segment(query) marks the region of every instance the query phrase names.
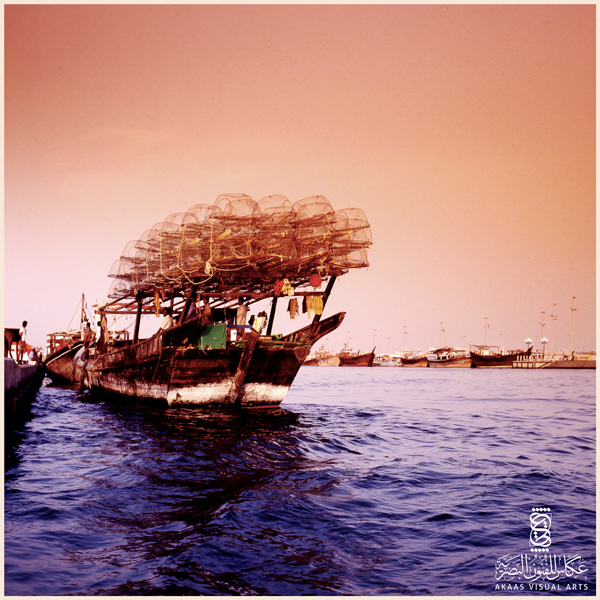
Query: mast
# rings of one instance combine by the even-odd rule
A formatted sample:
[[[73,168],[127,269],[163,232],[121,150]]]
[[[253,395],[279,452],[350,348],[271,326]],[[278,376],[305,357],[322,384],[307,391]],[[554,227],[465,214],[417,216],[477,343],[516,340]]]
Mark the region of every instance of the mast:
[[[571,314],[571,321],[570,342],[570,354],[572,358],[573,352],[573,315],[574,313],[577,309],[574,308],[574,301],[576,297],[572,297]]]
[[[84,329],[85,309],[85,302],[84,293],[82,293],[81,310],[80,328],[81,338],[83,341]]]

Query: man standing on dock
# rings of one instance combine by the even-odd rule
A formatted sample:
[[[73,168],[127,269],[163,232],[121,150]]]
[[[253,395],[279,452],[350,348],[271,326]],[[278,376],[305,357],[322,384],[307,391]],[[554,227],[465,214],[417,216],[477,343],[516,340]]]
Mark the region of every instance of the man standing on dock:
[[[26,329],[27,325],[27,321],[23,321],[22,325],[19,331],[19,339],[17,347],[17,363],[20,364],[22,363],[23,354],[27,355],[26,335],[27,331]]]

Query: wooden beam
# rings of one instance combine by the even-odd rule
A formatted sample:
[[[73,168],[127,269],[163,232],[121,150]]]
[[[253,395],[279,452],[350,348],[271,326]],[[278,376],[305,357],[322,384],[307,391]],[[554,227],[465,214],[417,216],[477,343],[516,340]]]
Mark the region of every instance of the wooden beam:
[[[272,306],[269,318],[268,327],[267,325],[266,335],[271,335],[277,303],[277,297],[273,298]]]
[[[250,362],[255,348],[260,337],[260,333],[253,329],[252,328],[246,338],[246,346],[242,354],[234,379],[234,383],[230,398],[230,402],[235,403],[239,403],[239,398],[247,373]]]
[[[136,320],[134,334],[133,344],[136,344],[139,340],[139,332],[141,320],[142,309],[143,299],[140,299],[138,303],[138,308],[136,316]]]

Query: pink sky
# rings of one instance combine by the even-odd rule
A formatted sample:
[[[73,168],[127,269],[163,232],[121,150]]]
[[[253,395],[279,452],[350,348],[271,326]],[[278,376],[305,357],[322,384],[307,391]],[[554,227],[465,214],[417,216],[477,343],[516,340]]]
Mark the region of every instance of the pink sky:
[[[79,325],[73,317],[83,292],[90,304],[106,298],[110,284],[109,271],[127,243],[170,215],[200,202],[213,203],[220,193],[243,192],[257,199],[279,193],[294,201],[317,194],[325,195],[335,208],[363,208],[371,224],[373,240],[368,269],[351,271],[337,282],[325,314],[347,311],[346,320],[326,341],[334,351],[348,341],[353,348],[380,352],[485,342],[494,345],[520,349],[529,336],[540,346],[542,310],[545,314],[544,334],[556,349],[570,347],[572,297],[578,310],[573,319],[573,349],[596,349],[595,196],[596,73],[595,5],[325,5],[60,5],[5,5],[5,326],[16,327],[28,320],[28,342],[44,347],[47,333]],[[286,333],[309,322],[305,314],[293,322],[280,307],[275,329]],[[151,333],[159,327],[158,318],[145,324]],[[558,316],[552,333],[549,316],[554,310]]]

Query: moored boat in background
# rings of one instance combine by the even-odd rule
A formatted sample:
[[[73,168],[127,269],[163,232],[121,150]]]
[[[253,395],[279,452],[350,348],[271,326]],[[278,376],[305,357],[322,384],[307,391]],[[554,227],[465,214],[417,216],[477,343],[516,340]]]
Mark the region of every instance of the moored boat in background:
[[[344,367],[353,366],[366,366],[368,367],[373,366],[373,362],[375,357],[375,347],[370,353],[361,353],[346,349],[342,350],[338,355],[339,361],[339,365]]]
[[[471,366],[474,368],[513,368],[513,362],[527,360],[531,355],[533,347],[529,347],[527,351],[517,350],[506,352],[501,352],[499,347],[495,346],[470,345]]]
[[[325,342],[316,351],[312,351],[303,362],[303,366],[339,366],[340,362],[338,354],[328,349],[327,349]]]
[[[428,367],[427,355],[410,355],[406,356],[400,356],[401,363],[403,367]]]
[[[428,353],[427,356],[428,367],[467,368],[471,366],[471,359],[465,350],[446,347],[437,349]]]
[[[79,329],[69,329],[51,333],[47,335],[45,365],[48,376],[54,384],[80,384],[83,379],[83,367],[76,368],[75,356],[83,347],[83,334],[86,315],[85,297],[83,293],[81,299],[80,325]]]

